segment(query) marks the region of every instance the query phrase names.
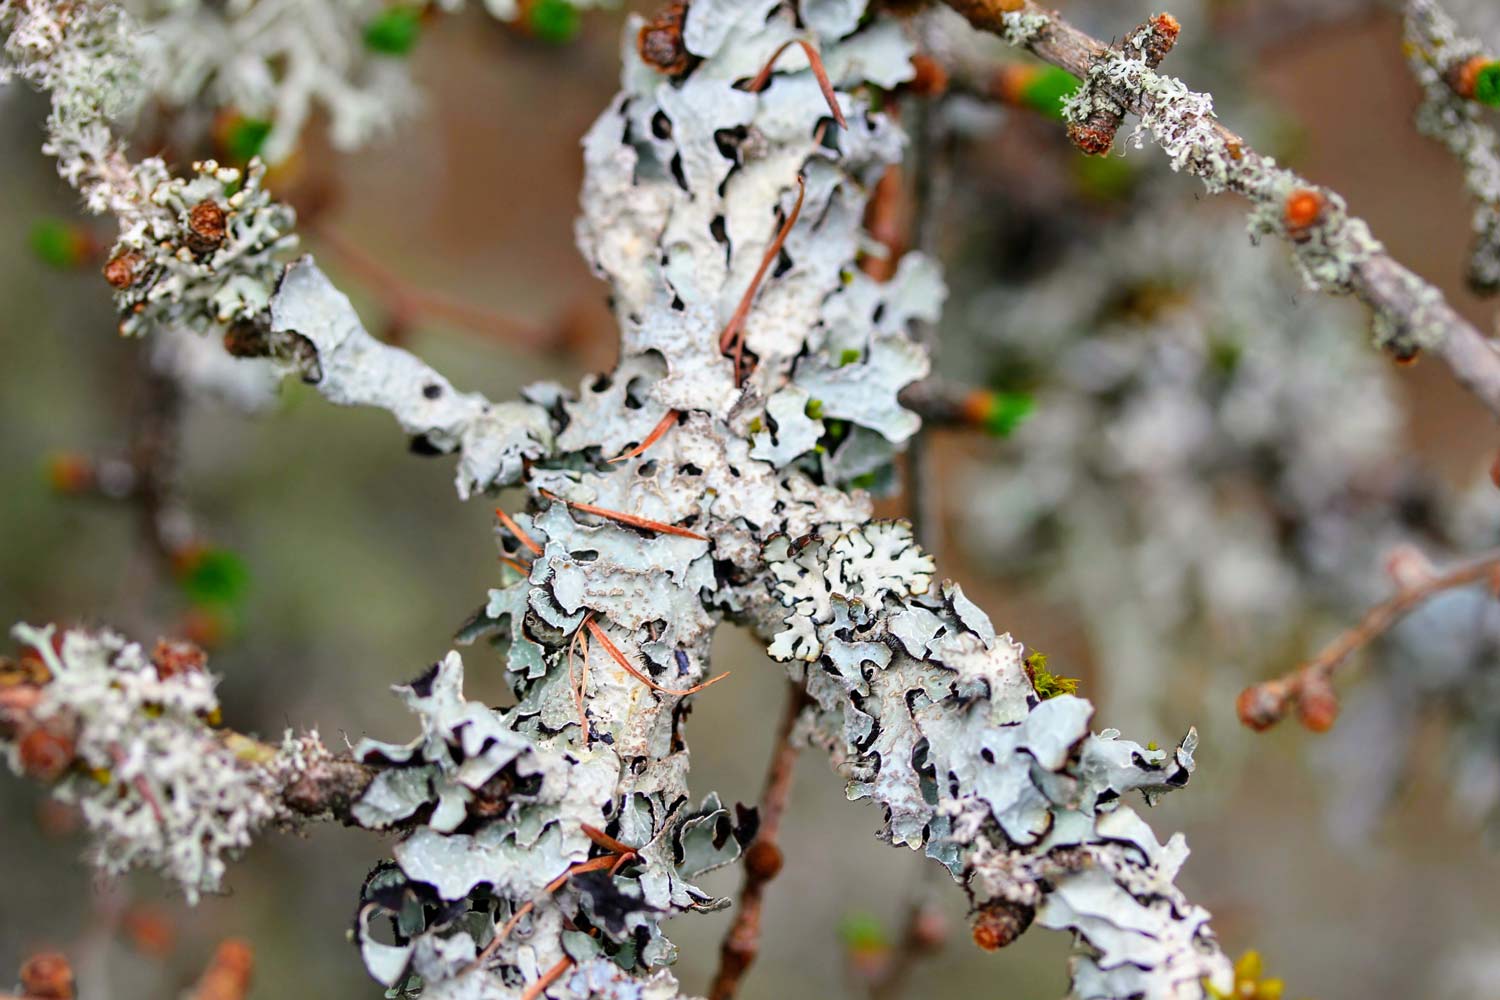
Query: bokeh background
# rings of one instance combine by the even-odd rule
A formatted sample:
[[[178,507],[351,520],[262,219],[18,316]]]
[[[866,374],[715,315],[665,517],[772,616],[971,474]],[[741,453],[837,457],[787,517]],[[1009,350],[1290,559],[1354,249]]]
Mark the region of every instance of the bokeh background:
[[[183,486],[204,535],[242,559],[249,580],[213,658],[229,725],[266,734],[316,725],[327,737],[407,739],[413,723],[387,691],[448,650],[450,635],[498,577],[488,501],[455,502],[449,460],[412,456],[385,413],[334,409],[300,386],[287,385],[275,411],[253,420],[207,404],[187,410]],[[503,399],[532,379],[577,380],[614,362],[614,335],[603,294],[572,246],[582,133],[614,92],[622,11],[591,13],[567,47],[549,46],[473,14],[438,20],[412,59],[427,105],[397,136],[358,155],[336,155],[313,140],[298,166],[333,198],[319,222],[418,286],[562,334],[553,350],[535,351],[436,322],[407,330],[408,344],[461,385]],[[1332,778],[1307,764],[1310,734],[1284,726],[1220,769],[1215,750],[1238,726],[1228,700],[1180,718],[1168,711],[1172,732],[1131,734],[1167,742],[1194,723],[1203,736],[1198,777],[1151,813],[1158,831],[1185,830],[1194,852],[1181,881],[1190,897],[1211,909],[1227,951],[1258,948],[1295,998],[1500,997],[1500,861],[1478,830],[1453,818],[1433,754],[1365,841],[1331,838],[1324,810]],[[25,238],[39,219],[76,217],[75,198],[38,151],[44,103],[31,93],[0,93],[0,621],[113,623],[156,630],[179,627],[187,603],[172,583],[143,568],[139,526],[125,505],[57,495],[46,472],[58,452],[117,452],[140,396],[139,345],[117,339],[108,291],[93,274],[50,269]],[[346,937],[361,876],[390,849],[378,836],[324,827],[262,839],[231,872],[232,893],[189,910],[149,876],[98,887],[79,858],[83,842],[34,786],[0,781],[0,986],[24,956],[46,945],[73,955],[88,1000],[174,996],[197,976],[219,939],[236,935],[252,942],[258,963],[253,997],[377,997]],[[849,925],[881,924],[894,936],[912,899],[930,893],[952,922],[948,946],[916,968],[904,996],[1043,998],[1063,995],[1068,940],[1038,929],[997,955],[970,946],[960,896],[910,855],[875,841],[876,810],[848,802],[827,763],[808,755],[799,765],[786,828],[787,867],[768,895],[763,953],[743,991],[744,1000],[859,997],[868,993],[846,946]],[[1297,136],[1296,166],[1343,193],[1399,258],[1439,285],[1483,328],[1493,313],[1458,284],[1468,216],[1456,165],[1409,124],[1417,94],[1401,59],[1397,19],[1380,13],[1346,18],[1246,55],[1227,37],[1224,48]],[[1006,566],[968,559],[954,526],[975,500],[961,489],[970,469],[998,460],[994,444],[955,430],[932,440],[944,566],[1005,630],[1044,650],[1091,695],[1126,681],[1097,673],[1066,596],[1038,597],[1007,581]],[[695,788],[747,802],[757,799],[782,691],[780,671],[744,636],[723,634],[720,658],[734,676],[696,701],[689,725]],[[1489,420],[1434,363],[1400,373],[1408,447],[1460,483],[1500,445]],[[1038,140],[1005,128],[958,153],[939,249],[949,259],[975,251],[964,220],[1006,189],[1005,163]],[[683,951],[676,973],[690,990],[706,986],[729,913],[677,920],[667,930]],[[369,288],[313,235],[305,241],[379,330],[385,318]],[[477,652],[468,671],[472,695],[504,701],[499,668]],[[1200,199],[1196,182],[1181,180],[1183,207],[1240,226],[1237,205]],[[710,876],[710,888],[732,894],[740,877],[734,869]],[[966,375],[967,358],[943,354],[943,366]]]

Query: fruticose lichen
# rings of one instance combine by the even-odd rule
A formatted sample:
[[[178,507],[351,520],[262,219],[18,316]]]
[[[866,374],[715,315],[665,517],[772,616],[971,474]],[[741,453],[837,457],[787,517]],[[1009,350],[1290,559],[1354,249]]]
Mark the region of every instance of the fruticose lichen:
[[[276,795],[283,782],[280,759],[274,753],[245,757],[210,727],[218,712],[214,678],[198,665],[151,658],[141,647],[111,632],[69,630],[58,636],[53,626],[37,629],[19,624],[12,635],[35,650],[49,675],[33,713],[34,727],[5,748],[11,767],[19,773],[27,761],[27,736],[33,734],[31,746],[50,744],[58,748],[56,766],[65,768],[53,790],[58,799],[76,804],[93,837],[89,857],[101,870],[114,874],[140,867],[154,868],[179,883],[189,899],[220,889],[228,858],[247,846],[256,830],[284,815]]]

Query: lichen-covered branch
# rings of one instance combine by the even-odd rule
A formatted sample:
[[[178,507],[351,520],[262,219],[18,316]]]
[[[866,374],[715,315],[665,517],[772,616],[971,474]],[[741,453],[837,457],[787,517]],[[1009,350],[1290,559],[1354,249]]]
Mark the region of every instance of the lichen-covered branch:
[[[352,807],[378,773],[379,769],[331,755],[314,732],[273,746],[218,728],[219,706],[202,652],[186,643],[160,642],[152,653],[114,633],[17,626],[13,634],[27,649],[19,663],[0,662],[0,747],[13,771],[49,783],[55,796],[76,804],[93,835],[92,858],[104,871],[115,873],[138,867],[153,867],[179,883],[189,898],[220,888],[227,857],[245,848],[256,831],[271,824],[321,816],[349,820]]]
[[[1416,123],[1423,133],[1444,144],[1463,167],[1465,185],[1475,202],[1473,220],[1475,239],[1468,270],[1468,282],[1478,291],[1489,294],[1500,290],[1500,140],[1492,123],[1485,120],[1487,108],[1473,99],[1480,69],[1496,61],[1484,54],[1484,46],[1476,39],[1462,35],[1456,23],[1435,0],[1408,0],[1405,9],[1405,48],[1412,71],[1423,90],[1424,99],[1417,112]]]
[[[980,30],[991,31],[1085,81],[1064,109],[1066,117],[1076,126],[1104,113],[1130,113],[1141,117],[1132,141],[1153,140],[1168,156],[1174,169],[1197,175],[1211,193],[1233,191],[1253,203],[1249,223],[1252,234],[1281,236],[1290,243],[1295,261],[1310,289],[1354,294],[1372,309],[1376,344],[1405,359],[1427,349],[1441,357],[1459,381],[1496,416],[1500,418],[1500,355],[1491,341],[1458,314],[1436,289],[1391,257],[1362,220],[1349,214],[1339,194],[1315,185],[1259,153],[1215,118],[1212,98],[1152,69],[1142,48],[1107,46],[1031,0],[946,0]]]
[[[586,136],[580,248],[609,287],[622,338],[618,367],[571,390],[544,383],[504,406],[459,393],[409,354],[376,342],[310,258],[294,263],[229,333],[236,353],[282,357],[335,403],[383,406],[434,449],[461,451],[460,494],[513,482],[525,488],[525,508],[496,530],[508,567],[460,638],[486,644],[469,663],[501,663],[516,704],[500,711],[463,696],[464,661],[454,652],[398,692],[421,726],[411,743],[360,742],[354,761],[380,769],[347,810],[360,826],[406,832],[360,893],[357,934],[368,970],[398,998],[674,997],[667,918],[726,906],[696,884],[701,874],[734,861],[757,834],[758,812],[689,793],[685,698],[717,696],[704,687],[714,629],[727,622],[750,626],[812,700],[799,735],[822,747],[850,780],[848,792],[885,808],[884,838],[937,860],[972,900],[975,940],[999,948],[1035,922],[1076,935],[1075,997],[1201,998],[1204,979],[1226,987],[1231,974],[1206,921],[1172,883],[1187,854],[1180,835],[1161,843],[1124,798],[1134,790],[1147,800],[1187,782],[1196,736],[1165,752],[1092,730],[1092,706],[1070,694],[1045,700],[1032,686],[1017,644],[937,571],[903,522],[875,522],[862,484],[890,479],[894,455],[921,425],[899,396],[930,367],[914,326],[937,319],[945,290],[933,261],[909,252],[884,283],[857,268],[870,192],[903,150],[904,135],[871,97],[912,77],[912,45],[900,20],[866,14],[863,3],[700,0],[655,23],[633,22],[619,94]],[[114,850],[171,868],[154,844],[152,797],[129,783],[120,801],[133,804]],[[279,799],[252,773],[225,847],[276,816]],[[207,702],[184,697],[160,738],[210,750],[199,716]],[[91,676],[123,659],[151,702],[161,678],[122,649],[92,656]],[[317,770],[290,749],[277,754],[279,789]],[[831,114],[821,81],[797,40],[819,52],[839,115]],[[183,815],[201,807],[191,776],[177,772]],[[763,89],[748,85],[783,50]],[[130,730],[130,746],[158,738]]]

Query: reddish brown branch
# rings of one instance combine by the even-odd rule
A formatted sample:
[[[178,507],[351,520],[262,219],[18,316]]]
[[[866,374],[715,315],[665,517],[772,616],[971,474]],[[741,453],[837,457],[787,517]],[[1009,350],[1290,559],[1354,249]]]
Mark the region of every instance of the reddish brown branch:
[[[735,995],[745,974],[758,955],[763,902],[766,888],[782,867],[782,853],[777,842],[790,791],[795,761],[799,751],[792,738],[796,722],[807,702],[807,695],[800,685],[788,681],[784,712],[776,734],[761,802],[761,824],[755,840],[747,849],[745,859],[745,876],[737,914],[721,945],[720,964],[708,994],[710,1000],[729,1000]]]
[[[756,77],[750,83],[748,89],[752,92],[758,92],[768,84],[774,65],[783,53],[793,44],[799,45],[806,55],[819,87],[835,122],[842,128],[847,128],[847,123],[839,106],[834,89],[824,67],[823,61],[816,47],[806,40],[796,39],[785,42],[779,46]]]
[[[583,625],[620,667],[653,690],[663,694],[679,697],[689,695],[700,691],[729,676],[727,671],[706,681],[686,689],[673,689],[664,687],[656,682],[650,675],[633,665],[598,623],[591,616],[586,618]]]
[[[1329,729],[1337,717],[1338,703],[1331,684],[1333,675],[1354,653],[1381,636],[1408,613],[1439,593],[1480,582],[1500,583],[1500,551],[1495,551],[1463,564],[1445,574],[1425,575],[1401,587],[1394,596],[1370,609],[1360,622],[1327,645],[1311,660],[1286,675],[1245,688],[1236,701],[1239,718],[1247,726],[1260,732],[1283,720],[1294,708],[1303,724],[1315,732]]]
[[[773,261],[777,259],[786,240],[797,221],[803,206],[806,192],[806,182],[802,174],[797,175],[798,195],[792,211],[778,232],[765,253],[750,283],[720,337],[720,351],[726,353],[733,347],[736,377],[740,379],[744,345],[743,325],[750,311],[757,293]]]
[[[639,516],[566,499],[542,488],[539,493],[546,498],[562,503],[573,509],[609,519],[634,528],[699,540],[708,541],[707,537],[680,526],[644,518]]]
[[[678,410],[672,409],[667,411],[659,422],[641,443],[634,448],[610,460],[609,464],[625,461],[644,453],[675,425],[680,415]]]

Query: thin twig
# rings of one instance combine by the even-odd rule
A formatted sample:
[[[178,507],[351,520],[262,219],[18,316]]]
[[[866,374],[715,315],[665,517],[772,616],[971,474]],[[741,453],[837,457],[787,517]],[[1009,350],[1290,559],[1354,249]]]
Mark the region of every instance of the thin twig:
[[[589,726],[585,704],[588,675],[588,648],[584,628],[582,624],[575,632],[569,644],[568,657],[570,687],[572,688],[580,726],[580,744],[586,748],[589,742]],[[575,660],[577,647],[581,638],[584,644],[583,657],[583,671],[581,681],[575,680]],[[592,619],[593,611],[586,614],[585,623]]]
[[[590,617],[585,621],[584,625],[615,662],[629,674],[659,693],[680,697],[696,693],[729,676],[729,671],[686,689],[673,689],[664,687],[659,684],[646,673],[633,665],[598,623]]]
[[[1427,576],[1415,583],[1402,587],[1395,595],[1370,609],[1357,625],[1343,633],[1325,647],[1311,660],[1284,676],[1248,687],[1238,698],[1237,704],[1240,720],[1252,729],[1264,730],[1282,720],[1293,708],[1297,708],[1304,724],[1317,731],[1327,729],[1336,718],[1337,704],[1332,691],[1331,678],[1352,654],[1381,636],[1407,614],[1437,594],[1475,583],[1500,581],[1500,549],[1458,566],[1447,573]]]
[[[552,983],[563,975],[574,964],[574,959],[570,956],[564,956],[523,993],[522,1000],[536,1000]]]
[[[774,65],[783,53],[793,44],[799,45],[805,53],[823,96],[828,105],[834,120],[841,128],[847,128],[847,123],[839,106],[833,87],[824,67],[820,54],[815,46],[803,39],[795,39],[785,42],[777,48],[760,72],[747,87],[750,92],[759,92],[768,84]]]
[[[644,530],[704,541],[708,541],[708,537],[679,526],[644,518],[638,516],[564,498],[545,489],[540,489],[539,493],[546,498],[562,503],[576,510],[606,518],[628,526]]]
[[[765,253],[750,283],[730,319],[720,334],[720,351],[726,353],[734,345],[734,353],[736,378],[740,378],[740,373],[744,344],[743,325],[749,313],[758,290],[773,261],[777,259],[786,240],[800,215],[806,192],[806,179],[799,173],[797,177],[798,195],[792,211],[783,224]]]
[[[609,460],[609,464],[622,462],[638,456],[646,451],[670,430],[676,423],[680,415],[680,411],[670,408],[643,441],[634,448],[614,458]]]
[[[540,556],[544,550],[502,509],[497,507],[494,512],[506,529],[534,555]]]
[[[1414,334],[1440,356],[1460,383],[1496,416],[1500,418],[1500,354],[1493,343],[1449,305],[1440,292],[1390,256],[1369,237],[1362,222],[1352,218],[1340,218],[1322,223],[1323,245],[1360,246],[1363,251],[1349,259],[1347,285],[1327,285],[1333,291],[1350,291],[1375,311],[1379,330],[1405,332],[1386,339],[1393,348],[1401,347],[1407,335]],[[1046,62],[1088,81],[1093,67],[1112,57],[1111,48],[1032,0],[945,0],[976,27],[1006,37]],[[1212,191],[1229,190],[1244,196],[1270,214],[1280,209],[1273,201],[1284,188],[1316,189],[1314,185],[1266,160],[1243,139],[1210,116],[1191,115],[1182,123],[1204,138],[1181,155],[1177,165],[1204,180]],[[1150,115],[1159,99],[1150,87],[1099,79],[1090,82],[1104,95],[1133,114]],[[1161,79],[1147,69],[1139,80],[1152,83]],[[1203,96],[1189,93],[1184,103],[1206,103]],[[1298,234],[1286,226],[1281,233],[1294,241]]]
[[[744,881],[737,913],[721,945],[720,965],[708,993],[710,1000],[729,1000],[735,995],[746,972],[758,955],[764,895],[767,885],[782,868],[782,853],[777,842],[789,795],[796,757],[800,748],[792,741],[795,723],[809,700],[801,685],[789,681],[782,716],[774,741],[761,802],[761,823],[755,840],[747,849]]]

